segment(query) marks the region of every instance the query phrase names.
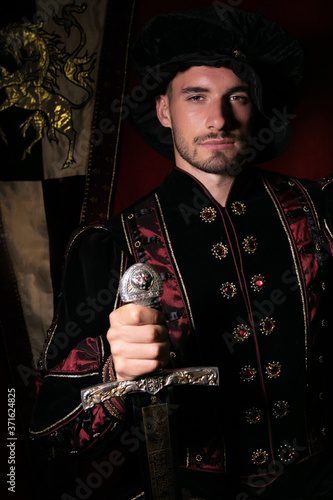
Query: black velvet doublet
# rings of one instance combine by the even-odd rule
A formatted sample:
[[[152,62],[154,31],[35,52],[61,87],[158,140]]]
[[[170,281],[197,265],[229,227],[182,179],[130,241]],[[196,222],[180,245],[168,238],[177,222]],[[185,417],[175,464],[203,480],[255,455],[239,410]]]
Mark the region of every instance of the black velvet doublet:
[[[317,490],[310,471],[321,462],[326,464],[325,451],[331,441],[332,417],[328,418],[327,409],[331,389],[332,333],[332,259],[330,219],[327,210],[331,203],[329,195],[330,184],[299,180],[249,167],[234,182],[225,207],[221,207],[198,181],[177,168],[144,200],[154,200],[160,225],[188,313],[190,334],[180,339],[175,348],[174,366],[209,365],[219,366],[220,388],[180,388],[175,391],[179,412],[179,444],[181,465],[185,474],[193,474],[215,491],[204,498],[222,498],[224,477],[231,477],[260,498],[278,498],[271,490],[282,491],[281,498],[292,498],[292,488],[315,495]],[[133,260],[125,218],[131,211],[136,214],[139,202],[123,214],[119,214],[106,223],[81,229],[75,234],[69,246],[59,309],[50,330],[41,361],[41,379],[31,431],[35,438],[42,437],[80,452],[99,453],[103,446],[112,449],[112,442],[123,441],[124,434],[131,424],[130,410],[122,400],[85,414],[80,405],[80,388],[100,382],[110,353],[106,336],[109,312],[119,304],[117,294],[119,277]],[[301,481],[289,482],[293,470],[307,471]],[[149,241],[144,250],[149,254],[149,245]]]

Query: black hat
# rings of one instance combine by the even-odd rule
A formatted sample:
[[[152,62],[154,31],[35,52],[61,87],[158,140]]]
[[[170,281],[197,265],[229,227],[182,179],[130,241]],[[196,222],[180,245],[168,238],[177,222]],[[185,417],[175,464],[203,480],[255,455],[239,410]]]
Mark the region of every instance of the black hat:
[[[241,79],[249,83],[251,96],[261,118],[261,131],[268,127],[263,146],[259,148],[255,157],[256,162],[266,161],[279,155],[285,150],[289,143],[291,135],[291,126],[287,118],[297,101],[302,74],[302,50],[296,39],[285,31],[276,23],[256,13],[230,7],[216,7],[165,13],[155,17],[144,26],[132,48],[133,63],[141,83],[142,97],[133,108],[130,120],[133,126],[148,144],[168,159],[173,160],[174,156],[171,131],[161,125],[157,117],[155,107],[155,96],[165,92],[167,86],[177,73],[190,67],[203,65],[229,68]]]

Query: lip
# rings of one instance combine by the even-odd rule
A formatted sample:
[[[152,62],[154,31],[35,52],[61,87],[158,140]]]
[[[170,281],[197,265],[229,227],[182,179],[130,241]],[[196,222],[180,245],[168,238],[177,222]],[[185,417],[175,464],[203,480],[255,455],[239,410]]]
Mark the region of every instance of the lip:
[[[224,150],[229,149],[233,147],[235,142],[232,140],[210,140],[199,144],[203,147],[207,149]]]

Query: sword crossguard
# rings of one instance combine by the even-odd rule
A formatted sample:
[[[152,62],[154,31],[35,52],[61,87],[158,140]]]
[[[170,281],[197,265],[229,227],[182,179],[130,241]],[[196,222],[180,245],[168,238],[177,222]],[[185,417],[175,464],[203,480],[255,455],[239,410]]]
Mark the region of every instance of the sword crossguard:
[[[169,386],[182,385],[219,386],[219,372],[217,367],[191,367],[181,369],[163,370],[139,379],[123,381],[113,381],[95,385],[81,390],[81,398],[83,409],[86,410],[115,397],[124,396],[133,393],[147,393],[151,395],[156,395],[162,388]]]

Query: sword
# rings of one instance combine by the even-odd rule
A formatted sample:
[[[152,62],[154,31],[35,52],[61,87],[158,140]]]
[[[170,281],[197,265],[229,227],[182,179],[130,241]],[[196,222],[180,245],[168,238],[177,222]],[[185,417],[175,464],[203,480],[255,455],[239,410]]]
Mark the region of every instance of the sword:
[[[217,367],[198,366],[179,369],[163,369],[136,380],[114,381],[98,384],[81,390],[82,409],[86,410],[115,397],[131,395],[135,421],[143,430],[145,437],[145,442],[139,447],[140,461],[145,491],[145,500],[176,500],[181,499],[181,489],[179,483],[177,469],[178,469],[176,444],[177,440],[175,428],[175,413],[172,409],[173,405],[173,386],[180,385],[219,386],[219,372]],[[160,298],[163,293],[163,284],[160,276],[148,264],[138,263],[131,266],[124,274],[120,282],[120,296],[124,303],[131,302],[149,307],[158,307]]]

